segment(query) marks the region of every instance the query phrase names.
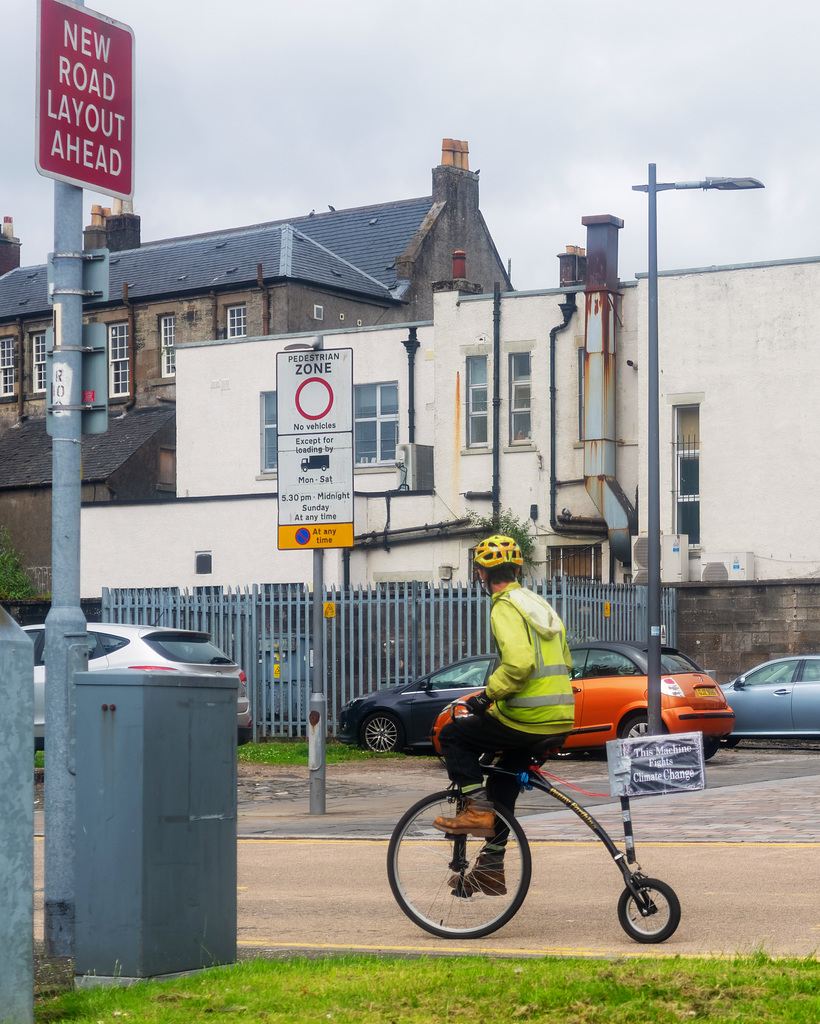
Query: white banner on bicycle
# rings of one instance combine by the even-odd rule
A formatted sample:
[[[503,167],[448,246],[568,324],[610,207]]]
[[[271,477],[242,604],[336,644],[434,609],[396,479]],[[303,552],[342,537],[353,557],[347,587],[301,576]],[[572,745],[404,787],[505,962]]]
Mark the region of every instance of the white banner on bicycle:
[[[702,732],[692,732],[673,735],[645,736],[639,738],[615,740],[606,742],[610,789],[613,796],[633,796],[660,795],[706,788],[705,767],[703,753]]]

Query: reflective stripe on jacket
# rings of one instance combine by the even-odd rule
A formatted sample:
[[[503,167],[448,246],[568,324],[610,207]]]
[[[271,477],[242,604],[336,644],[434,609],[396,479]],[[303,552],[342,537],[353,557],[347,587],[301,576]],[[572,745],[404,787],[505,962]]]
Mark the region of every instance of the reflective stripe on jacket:
[[[568,731],[575,726],[575,702],[569,677],[571,659],[562,622],[549,604],[537,595],[515,583],[492,597],[491,626],[499,653],[500,665],[487,682],[486,693],[495,703],[489,712],[508,726],[522,731],[545,735]]]

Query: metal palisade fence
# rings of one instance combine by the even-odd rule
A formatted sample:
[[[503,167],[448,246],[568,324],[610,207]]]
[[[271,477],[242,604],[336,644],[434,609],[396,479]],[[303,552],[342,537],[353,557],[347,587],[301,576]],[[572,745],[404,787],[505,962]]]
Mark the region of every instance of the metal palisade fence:
[[[181,590],[176,588],[102,589],[102,620],[208,631],[215,643],[245,670],[253,714],[254,738],[302,736],[306,730],[312,674],[312,594],[304,584],[268,584],[232,589],[205,587]],[[416,581],[341,588],[330,586],[324,592],[323,638],[329,730],[332,734],[340,707],[348,700],[387,686],[399,685],[466,656],[493,650],[489,621],[490,601],[477,584],[429,584]],[[549,601],[565,623],[570,643],[590,639],[646,642],[646,587],[622,584],[604,584],[558,577],[530,586]],[[676,591],[665,587],[662,593],[666,644],[676,645]]]

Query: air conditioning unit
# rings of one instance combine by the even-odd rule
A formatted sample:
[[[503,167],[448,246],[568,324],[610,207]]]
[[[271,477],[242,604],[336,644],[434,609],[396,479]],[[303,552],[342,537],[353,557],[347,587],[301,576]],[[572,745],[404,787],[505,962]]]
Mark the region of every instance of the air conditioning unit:
[[[661,582],[666,583],[689,582],[688,534],[662,534],[660,539],[661,543],[660,574]],[[647,534],[641,534],[632,538],[632,581],[638,585],[648,585],[648,553],[649,539]]]
[[[721,582],[754,579],[754,553],[749,552],[734,553],[702,553],[701,558],[701,582]]]
[[[420,491],[430,491],[434,489],[434,446],[409,443],[396,445],[397,490]]]

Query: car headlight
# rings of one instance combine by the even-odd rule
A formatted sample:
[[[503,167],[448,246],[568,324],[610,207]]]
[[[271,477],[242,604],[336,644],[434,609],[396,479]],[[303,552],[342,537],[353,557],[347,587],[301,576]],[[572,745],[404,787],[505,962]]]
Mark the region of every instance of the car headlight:
[[[344,712],[350,711],[364,700],[364,698],[360,697],[359,698],[355,698],[344,704],[340,710]]]
[[[668,678],[661,679],[661,692],[670,696],[682,698],[685,696],[684,692],[680,686],[675,680]]]

